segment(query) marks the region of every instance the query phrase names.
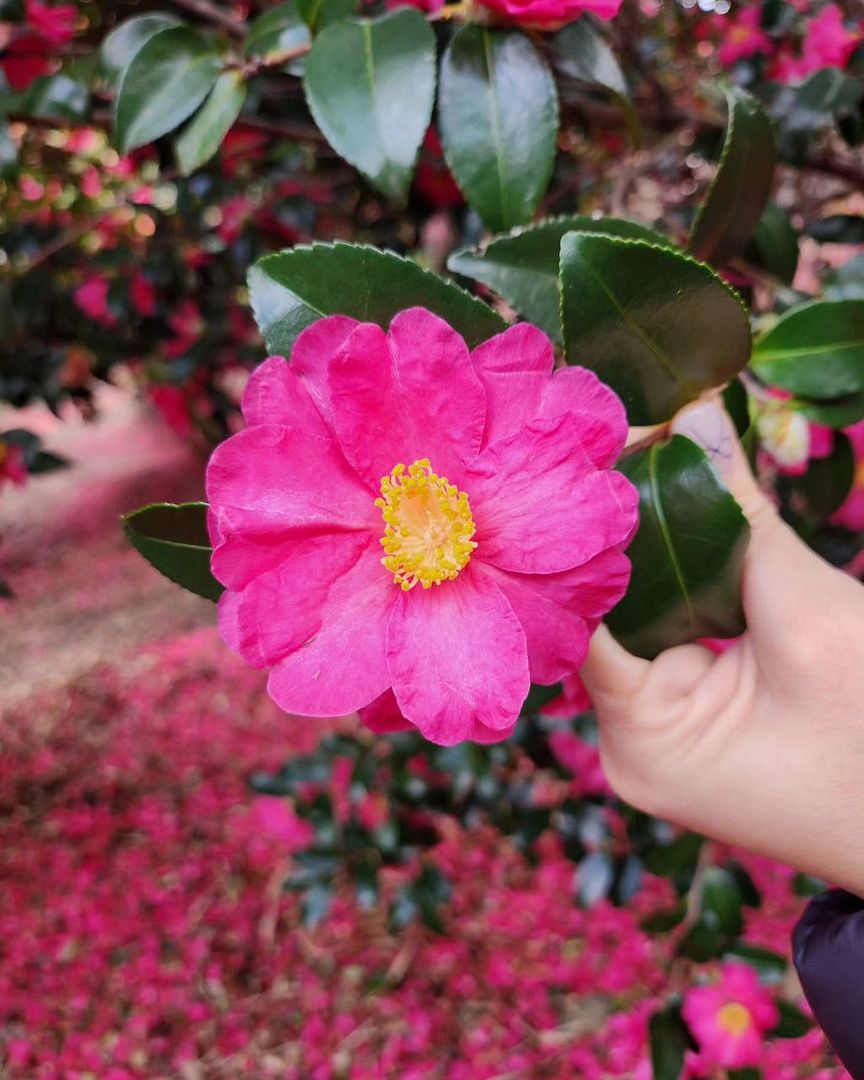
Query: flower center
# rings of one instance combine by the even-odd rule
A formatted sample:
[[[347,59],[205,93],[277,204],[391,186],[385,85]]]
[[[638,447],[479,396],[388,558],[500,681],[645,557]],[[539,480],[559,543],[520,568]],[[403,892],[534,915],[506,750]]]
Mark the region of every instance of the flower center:
[[[752,1022],[751,1014],[743,1004],[736,1002],[725,1004],[718,1012],[717,1019],[719,1026],[729,1034],[738,1037],[748,1030]]]
[[[468,562],[477,544],[472,540],[475,530],[467,495],[443,477],[433,472],[428,459],[419,459],[408,467],[401,463],[381,480],[381,497],[374,502],[381,509],[386,528],[380,542],[385,552],[382,564],[393,574],[395,582],[406,592],[419,583],[427,589],[444,581],[455,579]]]

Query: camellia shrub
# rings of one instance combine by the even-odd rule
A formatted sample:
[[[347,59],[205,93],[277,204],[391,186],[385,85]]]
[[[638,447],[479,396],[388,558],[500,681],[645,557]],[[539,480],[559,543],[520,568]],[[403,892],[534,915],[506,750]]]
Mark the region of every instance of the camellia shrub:
[[[469,0],[465,4],[289,0],[285,3],[69,3],[0,1],[3,220],[0,395],[16,407],[35,399],[92,416],[94,380],[132,379],[176,433],[207,449],[206,502],[144,506],[124,518],[129,541],[167,578],[215,602],[225,645],[269,675],[269,694],[298,724],[358,712],[357,734],[328,735],[313,754],[250,780],[259,793],[288,800],[301,841],[285,886],[301,893],[308,921],[324,918],[336,890],[351,884],[360,904],[379,904],[382,868],[405,867],[408,883],[386,898],[395,930],[418,918],[443,933],[453,886],[434,858],[445,820],[492,825],[531,859],[552,842],[575,864],[574,903],[631,905],[647,879],[667,878],[667,906],[645,918],[646,931],[674,937],[669,963],[680,990],[657,1002],[648,1022],[652,1075],[758,1077],[764,1037],[802,1037],[810,1024],[787,991],[785,957],[744,940],[746,916],[763,898],[737,856],[616,801],[600,770],[590,704],[576,675],[600,620],[633,652],[646,657],[693,639],[730,640],[745,632],[739,585],[749,526],[702,446],[669,430],[677,410],[706,394],[722,394],[747,452],[789,522],[824,557],[860,576],[864,506],[864,172],[856,149],[864,137],[864,22],[840,4],[669,0]],[[0,483],[65,464],[25,430],[0,432]],[[796,878],[802,896],[820,884]]]

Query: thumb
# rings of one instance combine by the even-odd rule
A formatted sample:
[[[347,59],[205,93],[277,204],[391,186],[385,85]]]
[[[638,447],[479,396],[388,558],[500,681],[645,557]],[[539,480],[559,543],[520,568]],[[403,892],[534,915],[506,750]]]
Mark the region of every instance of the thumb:
[[[751,526],[753,543],[760,544],[767,536],[788,531],[773,505],[759,486],[741,445],[734,424],[717,398],[694,403],[677,414],[671,425],[672,432],[689,438],[704,450],[716,471],[741,507]]]

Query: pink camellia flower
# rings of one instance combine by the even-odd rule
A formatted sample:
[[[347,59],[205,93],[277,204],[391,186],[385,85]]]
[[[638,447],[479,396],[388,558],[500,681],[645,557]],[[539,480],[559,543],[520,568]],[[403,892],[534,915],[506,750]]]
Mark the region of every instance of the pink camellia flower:
[[[829,427],[811,422],[799,411],[787,403],[793,395],[772,387],[756,419],[756,425],[762,448],[780,472],[786,475],[797,476],[803,475],[808,469],[810,460],[829,456],[833,448],[833,431]]]
[[[71,4],[52,6],[36,0],[25,0],[25,16],[27,24],[54,46],[64,45],[74,37],[77,18],[77,8]]]
[[[26,482],[28,474],[25,462],[23,449],[16,445],[10,445],[0,438],[0,490],[7,481],[16,486],[21,486]]]
[[[853,30],[847,27],[842,10],[836,3],[827,3],[817,15],[806,21],[800,56],[796,56],[787,50],[779,56],[769,72],[770,77],[786,83],[799,83],[815,72],[825,67],[846,68],[854,52],[864,39],[860,29]]]
[[[700,1063],[709,1068],[739,1069],[759,1064],[763,1050],[763,1035],[778,1024],[779,1012],[770,992],[760,984],[754,970],[742,964],[732,964],[724,967],[718,985],[693,987],[685,995],[682,1013],[700,1047]]]
[[[589,12],[604,20],[610,20],[618,14],[622,0],[472,0],[472,16],[479,22],[488,21],[490,14],[494,19],[526,27],[547,30],[554,30],[576,20],[585,12]]]
[[[843,526],[853,531],[864,531],[864,420],[843,430],[851,441],[856,463],[856,468],[851,491],[844,502],[831,518],[832,524]]]
[[[108,298],[110,287],[110,281],[104,276],[98,274],[92,276],[75,290],[73,295],[76,304],[83,313],[95,321],[110,327],[117,325],[117,319],[109,307]]]
[[[717,58],[721,65],[729,67],[741,60],[758,54],[769,55],[773,48],[773,44],[761,26],[761,8],[757,6],[743,9],[733,21],[724,17],[718,17],[717,22],[722,34],[722,41],[717,50]]]
[[[370,705],[397,712],[433,742],[496,741],[511,733],[531,681],[553,683],[582,664],[596,622],[624,595],[630,566],[623,552],[637,523],[637,493],[621,474],[611,470],[625,442],[627,424],[621,401],[589,371],[574,367],[554,372],[550,339],[528,323],[512,327],[469,352],[464,340],[441,319],[421,307],[398,313],[388,331],[336,315],[312,324],[296,340],[290,364],[273,356],[252,373],[242,406],[248,427],[216,448],[207,470],[214,576],[227,587],[219,605],[220,630],[226,643],[254,666],[271,668],[268,692],[286,712],[317,717],[344,715]]]

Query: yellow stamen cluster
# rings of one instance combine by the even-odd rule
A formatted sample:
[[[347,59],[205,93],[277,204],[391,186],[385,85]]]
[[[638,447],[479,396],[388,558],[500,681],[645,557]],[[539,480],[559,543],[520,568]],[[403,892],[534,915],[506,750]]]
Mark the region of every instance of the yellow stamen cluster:
[[[428,459],[421,459],[408,466],[397,464],[390,475],[381,479],[381,497],[374,501],[381,511],[386,528],[380,542],[386,553],[381,563],[394,575],[394,580],[405,592],[419,583],[426,589],[457,577],[468,562],[477,544],[472,540],[475,530],[467,495],[443,477],[433,472]]]
[[[736,1037],[742,1035],[750,1027],[752,1020],[750,1012],[742,1003],[733,1002],[722,1006],[717,1015],[718,1025],[731,1035]]]

